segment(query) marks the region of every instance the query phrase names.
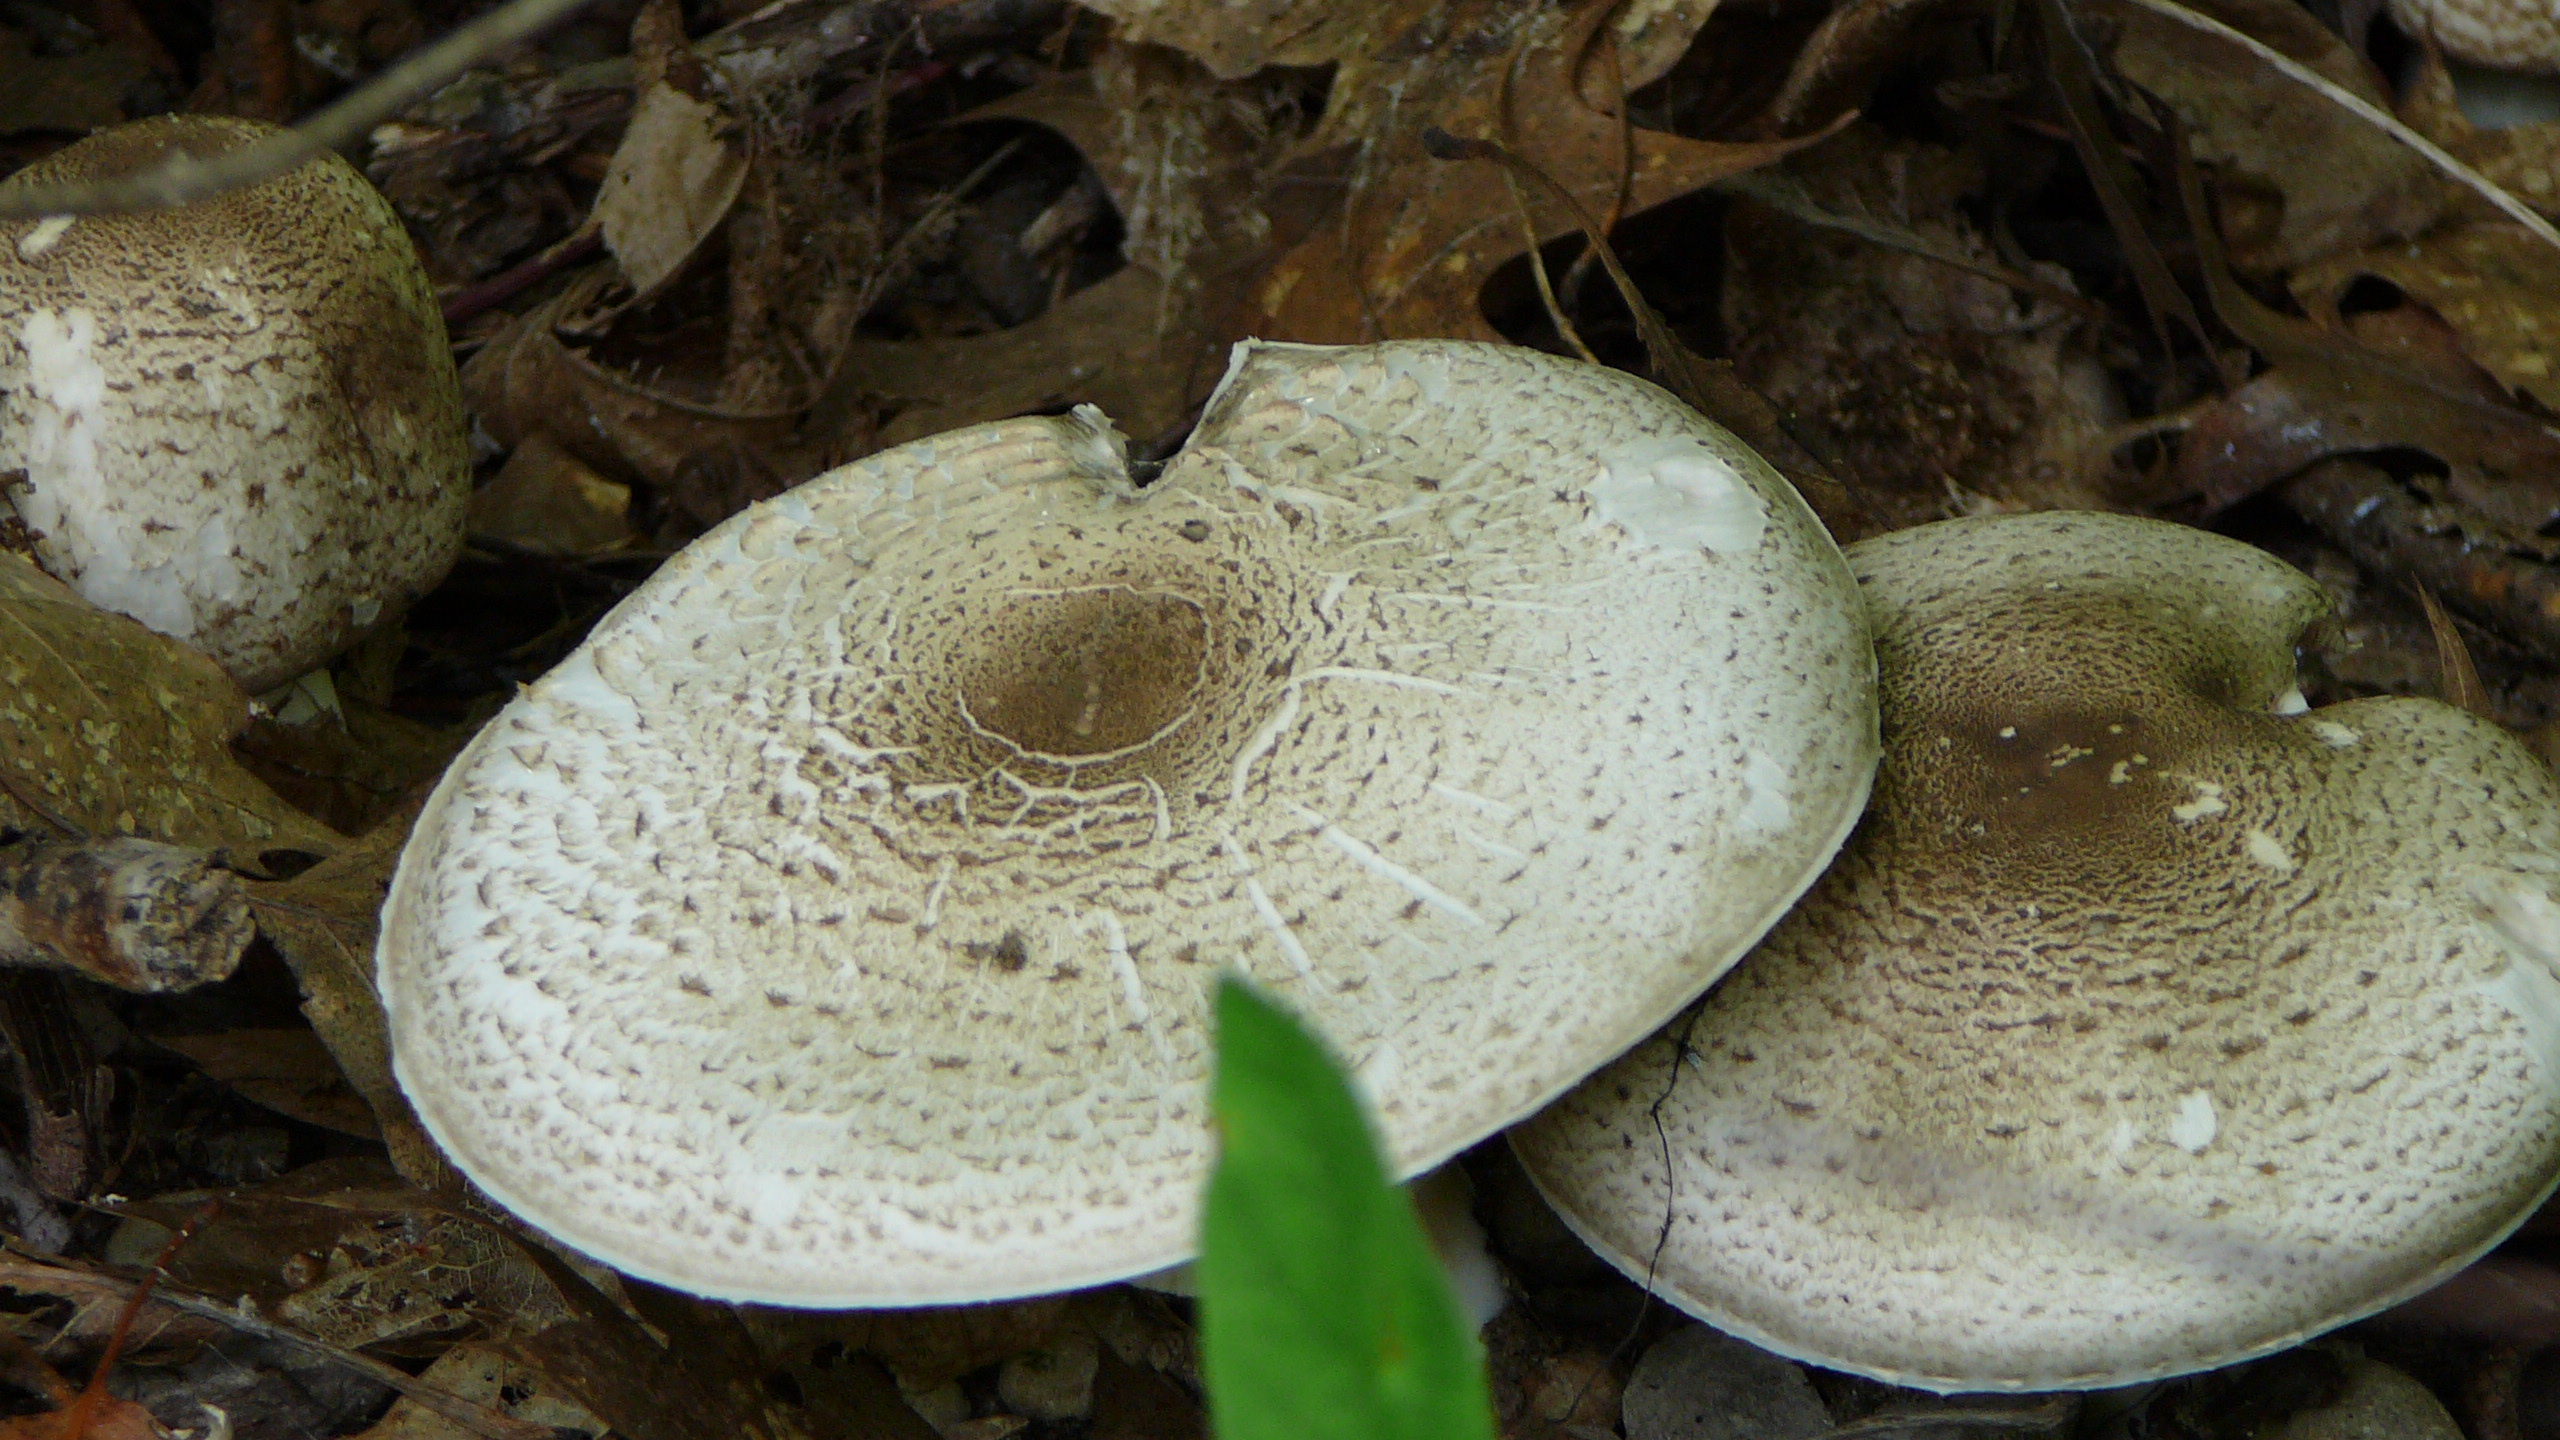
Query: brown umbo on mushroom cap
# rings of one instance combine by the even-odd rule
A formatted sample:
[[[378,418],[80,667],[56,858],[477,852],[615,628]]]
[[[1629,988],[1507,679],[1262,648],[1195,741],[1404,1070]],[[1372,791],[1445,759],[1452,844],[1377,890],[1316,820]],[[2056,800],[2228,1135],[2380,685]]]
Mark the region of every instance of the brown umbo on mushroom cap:
[[[325,155],[275,179],[172,210],[0,224],[0,466],[25,478],[0,493],[34,536],[37,560],[89,600],[202,649],[255,692],[323,663],[357,633],[404,608],[448,571],[461,545],[470,472],[461,395],[432,290],[394,211],[342,158]],[[276,132],[270,125],[214,116],[169,116],[118,127],[72,145],[10,177],[8,185],[78,182],[144,169],[177,151],[209,159]]]
[[[2369,699],[2302,714],[2291,643],[2326,602],[2313,581],[2259,551],[2189,528],[2116,516],[2057,514],[1945,522],[1851,548],[1877,634],[1886,752],[1869,817],[1807,899],[1697,1009],[1512,1133],[1516,1151],[1560,1213],[1604,1255],[1698,1317],[1787,1355],[1927,1389],[2099,1387],[2221,1364],[2287,1345],[2420,1290],[2493,1244],[2550,1192],[2560,1168],[2560,783],[2496,726],[2430,700]]]
[[[742,514],[684,551],[485,729],[447,774],[417,825],[388,898],[378,962],[400,1080],[435,1139],[496,1200],[602,1261],[699,1293],[804,1305],[920,1304],[1035,1293],[1148,1272],[1188,1258],[1206,1163],[1207,993],[1218,970],[1237,968],[1310,1017],[1358,1068],[1400,1172],[1415,1173],[1526,1113],[1666,1019],[1742,952],[1816,875],[1862,806],[1873,763],[1872,658],[1853,578],[1801,500],[1732,438],[1642,381],[1508,347],[1430,342],[1347,350],[1246,345],[1186,448],[1142,491],[1097,412],[976,427],[883,452]]]
[[[2389,0],[2392,19],[2411,36],[2431,39],[2449,55],[2472,63],[2519,71],[2560,72],[2560,8],[2550,0]]]

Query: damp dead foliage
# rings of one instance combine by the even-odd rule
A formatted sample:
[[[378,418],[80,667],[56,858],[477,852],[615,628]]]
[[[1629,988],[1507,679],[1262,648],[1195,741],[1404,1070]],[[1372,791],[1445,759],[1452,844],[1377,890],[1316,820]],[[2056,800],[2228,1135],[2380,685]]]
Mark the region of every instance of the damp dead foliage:
[[[1149,457],[1176,446],[1241,335],[1330,343],[1448,335],[1537,345],[1645,373],[1743,434],[1794,478],[1842,540],[1952,515],[2065,506],[2143,511],[2231,530],[2304,566],[2339,602],[2304,652],[2311,698],[2441,692],[2560,755],[2560,248],[2343,101],[2389,114],[2528,209],[2560,215],[2560,107],[2498,122],[2463,77],[2361,6],[2257,0],[1385,0],[599,0],[558,32],[468,74],[373,133],[359,161],[404,217],[440,290],[483,442],[469,548],[446,585],[318,676],[255,698],[178,644],[85,605],[0,537],[0,839],[67,848],[132,836],[185,847],[236,875],[255,933],[228,979],[179,996],[132,997],[50,973],[1,973],[0,1435],[898,1437],[902,1440],[1188,1440],[1204,1429],[1187,1308],[1134,1289],[956,1310],[817,1316],[708,1305],[555,1254],[469,1192],[399,1099],[370,972],[378,906],[426,787],[486,718],[691,536],[842,461],[965,423],[1100,403]],[[88,127],[172,107],[291,117],[463,17],[442,0],[217,0],[199,25],[156,7],[86,0],[0,15],[0,133],[15,164]],[[1636,1358],[1668,1322],[1568,1235],[1495,1146],[1467,1159],[1516,1303],[1489,1334],[1496,1406],[1513,1440],[1609,1435]],[[2530,1368],[2499,1359],[2550,1338],[2477,1307],[2369,1335],[2496,1437]],[[2237,1434],[2285,1406],[2284,1386],[2254,1373],[2165,1393],[2107,1433]],[[1920,1402],[1817,1377],[1835,1418],[1918,1412]],[[77,1399],[129,1309],[105,1402]]]

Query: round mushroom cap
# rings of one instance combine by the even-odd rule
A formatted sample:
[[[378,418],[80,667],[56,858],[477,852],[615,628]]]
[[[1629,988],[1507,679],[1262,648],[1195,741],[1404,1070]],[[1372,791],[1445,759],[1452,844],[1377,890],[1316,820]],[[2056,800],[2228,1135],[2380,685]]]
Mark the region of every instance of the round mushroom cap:
[[[2369,699],[2302,713],[2292,642],[2327,605],[2317,584],[2257,550],[2186,527],[2110,515],[2052,514],[1944,522],[1851,548],[1877,634],[1886,754],[1868,819],[1800,907],[1695,1010],[1512,1133],[1515,1149],[1551,1204],[1602,1254],[1691,1314],[1783,1354],[1909,1386],[1945,1390],[2089,1388],[2217,1366],[2291,1344],[2422,1290],[2491,1246],[2553,1190],[2560,1152],[2560,784],[2509,734],[2433,700]]]
[[[1873,768],[1872,654],[1853,578],[1808,510],[1765,463],[1659,390],[1621,374],[1507,347],[1419,341],[1360,349],[1243,345],[1189,445],[1140,490],[1099,412],[983,425],[885,451],[736,516],[675,558],[479,735],[435,790],[396,872],[377,958],[400,1080],[433,1137],[498,1202],[605,1263],[700,1294],[817,1307],[974,1301],[1107,1282],[1187,1259],[1207,1162],[1208,993],[1218,971],[1239,970],[1309,1018],[1357,1069],[1399,1173],[1414,1174],[1527,1113],[1673,1014],[1749,946],[1817,874],[1861,809]]]
[[[396,214],[346,161],[330,154],[269,181],[172,210],[0,224],[0,467],[25,477],[0,493],[33,538],[37,561],[85,597],[208,653],[254,693],[308,671],[439,581],[460,552],[470,476],[462,398],[433,292]],[[69,146],[0,183],[19,186],[95,180],[154,166],[176,152],[209,159],[277,132],[263,123],[209,116],[168,116],[114,128]]]
[[[2522,71],[2560,72],[2560,7],[2551,0],[2388,0],[2393,21],[2411,36],[2432,39],[2447,55],[2481,65]]]

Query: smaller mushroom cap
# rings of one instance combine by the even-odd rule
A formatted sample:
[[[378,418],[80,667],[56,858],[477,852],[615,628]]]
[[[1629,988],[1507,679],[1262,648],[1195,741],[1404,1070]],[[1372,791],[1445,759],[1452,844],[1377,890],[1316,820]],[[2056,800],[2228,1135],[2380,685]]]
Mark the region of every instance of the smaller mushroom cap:
[[[2412,36],[2432,39],[2447,55],[2482,65],[2519,71],[2560,72],[2560,7],[2551,0],[2388,0],[2393,22]]]
[[[439,581],[459,554],[470,484],[462,398],[433,291],[395,212],[345,160],[326,154],[282,176],[175,209],[0,224],[0,466],[25,476],[0,494],[32,534],[37,561],[87,599],[205,651],[253,693],[309,670]],[[178,152],[209,159],[277,132],[257,121],[173,115],[117,127],[68,146],[0,183],[17,186],[87,181],[147,168]]]
[[[1220,969],[1239,969],[1304,1015],[1357,1067],[1395,1170],[1411,1175],[1528,1113],[1671,1016],[1756,939],[1819,872],[1862,807],[1873,764],[1872,655],[1853,578],[1801,499],[1734,439],[1640,380],[1510,347],[1416,342],[1355,349],[1245,345],[1184,450],[1140,490],[1098,412],[969,428],[872,456],[739,515],[683,551],[482,731],[441,782],[405,849],[386,907],[377,965],[401,1083],[436,1140],[494,1199],[597,1259],[698,1293],[812,1306],[942,1303],[1039,1293],[1154,1271],[1189,1257],[1207,1161],[1208,990]]]
[[[2317,584],[2268,555],[2185,526],[2106,515],[2056,514],[1942,522],[1852,547],[1877,633],[1886,753],[1869,816],[1820,885],[1697,1009],[1518,1129],[1513,1144],[1541,1190],[1599,1252],[1699,1318],[1787,1355],[1918,1388],[2087,1389],[2219,1365],[2291,1344],[2418,1292],[2495,1243],[2553,1190],[2560,1156],[2560,783],[2505,731],[2433,700],[2367,699],[2303,714],[2291,645],[2327,602]]]

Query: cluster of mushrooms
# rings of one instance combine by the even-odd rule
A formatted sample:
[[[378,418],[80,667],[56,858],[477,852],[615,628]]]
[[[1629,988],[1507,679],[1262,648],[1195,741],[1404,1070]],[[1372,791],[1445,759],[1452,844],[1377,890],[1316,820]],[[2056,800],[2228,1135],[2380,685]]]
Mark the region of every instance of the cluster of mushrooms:
[[[878,454],[741,514],[679,555],[476,737],[421,816],[388,898],[377,966],[401,1080],[429,1131],[488,1194],[572,1246],[625,1271],[705,1295],[812,1307],[992,1300],[1141,1275],[1187,1258],[1211,1144],[1203,1103],[1212,977],[1240,971],[1314,1023],[1356,1072],[1398,1170],[1413,1175],[1503,1128],[1548,1200],[1595,1249],[1699,1317],[1785,1354],[1924,1388],[2101,1386],[2221,1364],[2289,1344],[2418,1291],[2495,1243],[2560,1182],[2560,783],[2497,727],[2429,700],[2371,700],[2305,713],[2291,646],[2324,601],[2308,578],[2241,544],[2155,521],[2077,513],[1943,522],[1837,550],[1787,484],[1727,434],[1638,379],[1505,346],[1412,341],[1349,349],[1246,343],[1186,447],[1142,487],[1098,413],[982,425]]]
[[[675,558],[474,739],[419,818],[386,904],[377,968],[403,1089],[454,1162],[497,1202],[599,1261],[703,1296],[830,1308],[995,1300],[1144,1275],[1187,1259],[1209,1162],[1207,996],[1221,971],[1241,972],[1312,1022],[1355,1070],[1398,1171],[1415,1175],[1502,1130],[1557,1211],[1599,1252],[1694,1315],[1784,1354],[1927,1389],[2105,1386],[2225,1363],[2287,1345],[2415,1293],[2495,1243],[2560,1184],[2560,783],[2502,730],[2433,701],[2371,700],[2306,712],[2291,647],[2325,603],[2314,583],[2264,554],[2189,528],[2093,513],[1954,520],[1837,549],[1787,483],[1733,438],[1641,380],[1515,348],[1413,341],[1354,349],[1244,344],[1186,447],[1143,486],[1098,412],[988,424],[885,451],[736,516]],[[426,283],[390,209],[338,161],[181,212],[10,226],[0,247],[0,467],[22,472],[5,496],[40,560],[95,601],[204,647],[253,690],[289,680],[436,581],[458,548],[468,469],[459,398]],[[13,184],[78,179],[247,142],[256,127],[197,118],[135,125],[63,151]]]

